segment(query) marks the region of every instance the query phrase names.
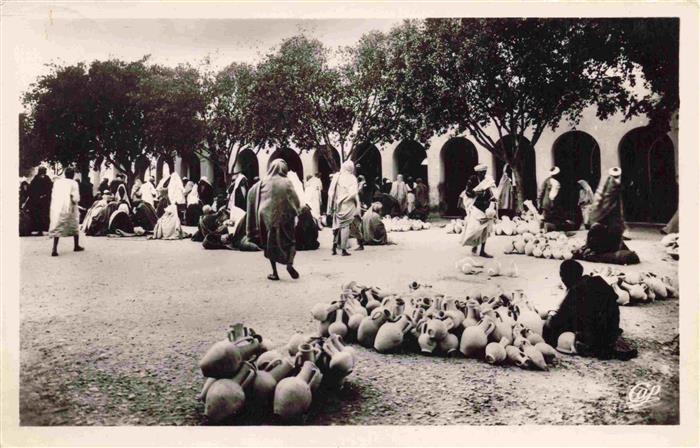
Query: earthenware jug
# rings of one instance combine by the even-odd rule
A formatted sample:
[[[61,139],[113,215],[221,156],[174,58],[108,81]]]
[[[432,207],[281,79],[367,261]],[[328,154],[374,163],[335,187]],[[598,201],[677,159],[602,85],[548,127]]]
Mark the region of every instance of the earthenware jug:
[[[328,319],[340,306],[340,302],[334,302],[330,304],[326,303],[318,303],[313,306],[311,311],[314,318],[319,321],[324,321]]]
[[[255,361],[256,368],[259,370],[264,370],[268,364],[277,359],[280,359],[284,356],[277,350],[270,350],[260,354]]]
[[[253,384],[256,374],[255,367],[250,363],[244,362],[236,374],[232,379],[219,379],[212,383],[206,394],[205,403],[205,414],[211,423],[217,423],[237,415],[244,407],[246,398],[244,390]]]
[[[458,353],[459,345],[459,339],[456,334],[448,333],[443,339],[438,342],[438,348],[440,351],[448,356],[454,356]]]
[[[438,342],[433,339],[429,335],[427,331],[427,319],[422,321],[419,325],[419,335],[417,341],[419,346],[422,353],[427,354],[432,354],[435,350],[437,348]]]
[[[477,309],[479,305],[476,299],[471,299],[467,301],[467,314],[465,318],[462,323],[463,328],[467,329],[466,328],[477,325],[478,323]]]
[[[335,375],[342,376],[346,376],[350,374],[354,368],[355,358],[354,354],[349,350],[345,350],[339,340],[332,337],[326,340],[323,345],[323,351],[330,357],[329,366],[329,370]]]
[[[457,331],[462,327],[462,323],[466,317],[463,312],[458,309],[457,302],[458,302],[456,298],[448,298],[442,301],[442,308],[446,316],[451,319],[453,323],[451,331]]]
[[[629,304],[630,300],[630,295],[627,291],[620,288],[618,284],[613,282],[612,286],[614,290],[617,295],[617,304],[623,306]]]
[[[349,316],[347,325],[349,332],[356,333],[362,320],[369,314],[366,309],[359,304],[361,303],[355,300],[350,300],[352,301],[347,301],[344,307],[345,312]]]
[[[292,357],[297,354],[299,345],[307,341],[309,336],[299,333],[295,333],[290,339],[286,347],[287,350]]]
[[[373,347],[375,337],[380,327],[386,320],[386,316],[382,307],[380,307],[371,312],[369,316],[365,317],[361,322],[357,332],[357,339],[360,344],[368,348]]]
[[[404,339],[404,335],[411,330],[413,325],[409,317],[404,314],[392,321],[388,321],[379,328],[374,341],[374,347],[377,352],[382,353],[387,353],[395,350],[401,347]],[[389,319],[388,315],[389,311],[385,310],[387,314],[387,319]]]
[[[289,420],[299,417],[309,409],[312,401],[312,394],[310,384],[319,372],[318,368],[312,363],[308,361],[303,364],[301,371],[297,376],[289,377],[283,379],[277,384],[274,394],[273,410],[274,414],[285,420]]]
[[[205,377],[220,378],[231,378],[238,370],[243,362],[258,354],[262,351],[262,346],[257,337],[246,337],[234,342],[227,340],[219,341],[213,345],[199,362],[200,369]]]
[[[428,335],[434,340],[439,342],[445,338],[450,330],[451,330],[453,325],[453,321],[447,317],[443,311],[439,311],[441,312],[436,313],[432,319],[428,319],[426,326]]]
[[[555,349],[550,345],[544,342],[538,342],[535,346],[543,355],[546,362],[550,363],[557,358],[557,353]]]
[[[508,344],[509,340],[505,338],[498,342],[492,342],[488,344],[485,349],[485,358],[488,363],[493,364],[501,364],[506,358],[506,353],[505,348]]]
[[[347,335],[348,329],[347,325],[343,321],[343,316],[344,312],[342,308],[335,311],[335,318],[333,322],[329,325],[328,332],[330,334],[336,334],[344,338]]]
[[[541,351],[527,341],[521,348],[524,354],[528,358],[531,365],[536,368],[540,370],[548,370],[548,367]]]
[[[507,358],[510,363],[517,366],[522,368],[526,368],[528,363],[528,359],[522,350],[512,345],[510,345],[505,347]]]
[[[264,370],[258,370],[253,385],[253,396],[256,402],[267,408],[271,404],[274,397],[274,392],[278,382],[290,375],[294,369],[294,364],[287,359],[280,358],[275,360],[267,365]]]
[[[494,330],[495,326],[494,322],[488,317],[484,316],[478,325],[465,328],[460,341],[460,352],[467,357],[481,357],[488,342],[488,335]]]

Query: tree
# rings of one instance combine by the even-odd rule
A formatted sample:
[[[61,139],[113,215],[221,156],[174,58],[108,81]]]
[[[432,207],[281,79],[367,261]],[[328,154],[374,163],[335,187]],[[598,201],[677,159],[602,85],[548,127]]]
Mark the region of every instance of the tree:
[[[268,145],[286,146],[292,143],[303,150],[315,148],[320,151],[332,170],[338,170],[337,163],[331,152],[339,151],[341,162],[352,158],[357,148],[366,143],[382,144],[393,140],[399,115],[386,96],[388,78],[384,75],[388,48],[385,35],[375,32],[363,36],[356,46],[344,48],[333,53],[320,42],[301,35],[283,41],[278,51],[269,55],[258,67],[256,76],[251,113],[255,124],[254,129],[255,140]],[[345,62],[334,67],[330,63],[333,55]]]
[[[534,147],[546,128],[556,129],[563,118],[577,124],[585,107],[596,105],[599,118],[604,119],[619,110],[627,110],[634,101],[634,95],[625,83],[634,81],[633,66],[619,56],[602,58],[597,55],[603,43],[603,34],[591,32],[591,23],[581,19],[429,19],[424,22],[407,22],[392,32],[391,74],[397,103],[408,119],[402,133],[412,134],[424,142],[433,135],[446,132],[458,134],[469,132],[480,145],[511,166],[517,183],[523,185],[523,159],[520,145],[521,137],[528,139]],[[513,137],[514,145],[499,145],[498,141],[509,135]],[[518,189],[518,201],[520,208],[525,198],[523,189]]]
[[[196,150],[199,156],[210,160],[224,176],[223,182],[228,186],[230,174],[229,164],[235,167],[241,150],[249,148],[257,154],[261,148],[250,138],[251,130],[251,92],[255,73],[253,67],[247,64],[233,63],[218,72],[214,72],[209,69],[205,69],[201,76],[202,95],[205,101],[205,106],[202,116],[204,127],[204,146],[196,146]]]
[[[64,165],[75,164],[84,172],[92,159],[90,152],[91,142],[88,129],[89,125],[90,102],[84,90],[89,81],[84,63],[68,66],[51,65],[51,73],[39,78],[22,97],[22,102],[30,112],[23,114],[26,118],[20,121],[20,144],[21,166],[29,168],[43,161]]]

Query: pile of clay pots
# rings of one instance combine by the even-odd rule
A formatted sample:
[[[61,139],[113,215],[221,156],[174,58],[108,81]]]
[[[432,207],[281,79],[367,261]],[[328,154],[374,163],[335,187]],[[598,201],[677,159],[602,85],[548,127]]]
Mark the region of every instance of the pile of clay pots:
[[[464,220],[452,219],[445,227],[445,229],[446,233],[451,234],[461,234],[464,228]]]
[[[573,253],[582,247],[584,242],[578,239],[568,237],[564,232],[532,233],[528,232],[513,238],[510,250],[505,253],[529,255],[533,257],[549,259],[568,260],[573,258]]]
[[[399,232],[416,231],[430,229],[431,227],[430,223],[424,222],[420,220],[410,219],[405,216],[401,217],[396,217],[392,218],[388,217],[384,217],[382,220],[386,228],[387,232]]]
[[[515,217],[512,219],[507,216],[503,216],[494,226],[494,231],[495,235],[504,235],[508,236],[517,235],[522,235],[527,233],[534,234],[539,233],[540,229],[540,223],[535,219],[531,219],[527,220],[519,217]]]
[[[667,235],[662,238],[661,242],[665,249],[666,253],[674,259],[677,260],[679,259],[679,233],[673,233]]]
[[[548,363],[554,362],[557,356],[554,348],[544,342],[542,332],[544,323],[543,318],[527,299],[521,290],[507,295],[497,287],[486,287],[463,298],[450,297],[434,291],[430,286],[412,283],[407,293],[401,294],[388,293],[378,288],[363,286],[353,282],[343,286],[340,299],[329,303],[319,303],[313,307],[312,314],[319,322],[319,334],[339,335],[348,340],[354,340],[368,348],[373,348],[380,353],[405,352],[418,352],[428,355],[461,356],[484,360],[492,365],[509,363],[524,368],[548,370]]]
[[[606,268],[592,271],[590,275],[597,275],[603,278],[606,282],[612,286],[618,296],[617,303],[620,305],[632,305],[652,302],[656,300],[663,300],[678,297],[678,286],[677,281],[672,279],[668,276],[660,277],[653,273],[649,272],[622,272],[609,266]]]
[[[260,418],[272,415],[283,421],[298,421],[305,416],[315,398],[324,390],[337,388],[353,370],[356,358],[354,349],[344,345],[340,336],[322,337],[298,334],[293,335],[287,344],[274,350],[267,350],[261,336],[241,324],[236,324],[231,327],[227,338],[214,344],[198,363],[206,380],[198,398],[205,403],[204,413],[208,422],[215,424],[233,422],[246,408]]]
[[[457,261],[455,264],[455,268],[466,275],[473,275],[485,273],[491,277],[505,276],[508,277],[517,277],[519,274],[519,270],[515,262],[511,262],[509,266],[505,267],[497,260],[488,263],[488,266],[483,262],[478,259],[471,257],[467,257]]]

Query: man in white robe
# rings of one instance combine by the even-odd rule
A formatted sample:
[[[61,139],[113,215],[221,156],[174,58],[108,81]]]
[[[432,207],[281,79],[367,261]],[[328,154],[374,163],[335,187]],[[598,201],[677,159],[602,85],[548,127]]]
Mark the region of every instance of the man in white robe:
[[[60,237],[67,237],[72,236],[74,240],[74,251],[77,252],[85,250],[79,244],[79,210],[78,205],[80,200],[79,187],[78,183],[73,179],[74,175],[74,169],[69,167],[65,169],[65,178],[58,178],[54,181],[52,191],[50,211],[50,219],[49,234],[53,239],[53,245],[52,256],[58,256],[57,248]]]
[[[155,208],[155,200],[157,196],[157,192],[155,186],[155,179],[156,178],[152,177],[147,181],[140,187],[139,191],[141,195],[141,200],[149,204]]]

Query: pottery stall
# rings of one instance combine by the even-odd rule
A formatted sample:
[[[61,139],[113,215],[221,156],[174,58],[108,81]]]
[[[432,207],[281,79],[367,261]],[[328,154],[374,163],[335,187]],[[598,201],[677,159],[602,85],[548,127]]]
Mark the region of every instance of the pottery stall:
[[[544,320],[522,291],[506,292],[496,287],[488,287],[461,298],[447,296],[426,285],[411,284],[408,291],[402,294],[388,293],[376,287],[360,286],[355,281],[343,286],[340,298],[330,303],[319,303],[313,307],[312,314],[318,322],[319,334],[326,337],[340,336],[349,341],[355,340],[361,345],[381,353],[402,352],[417,352],[428,355],[461,356],[483,360],[491,364],[503,364],[508,363],[524,368],[543,370],[556,361],[556,350],[544,342],[542,335]]]
[[[272,415],[282,421],[298,422],[303,419],[317,395],[338,387],[353,370],[356,359],[355,350],[344,345],[339,335],[320,337],[294,334],[285,346],[269,351],[258,334],[239,323],[232,326],[227,338],[212,345],[200,361],[199,366],[205,379],[203,388],[197,398],[204,402],[204,414],[208,422],[214,424],[233,423],[239,415],[246,410],[262,419]]]

